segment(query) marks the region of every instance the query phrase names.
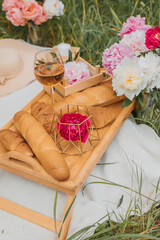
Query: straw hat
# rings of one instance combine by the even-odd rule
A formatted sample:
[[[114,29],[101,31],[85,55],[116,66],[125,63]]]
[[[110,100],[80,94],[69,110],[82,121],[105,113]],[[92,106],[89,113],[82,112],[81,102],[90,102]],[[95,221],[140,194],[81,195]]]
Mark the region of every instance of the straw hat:
[[[34,58],[35,54],[38,50],[33,48],[30,46],[21,41],[16,40],[12,39],[1,39],[0,42],[0,97],[7,95],[19,89],[24,87],[34,80],[35,78],[33,68],[34,70],[33,62],[34,64]]]

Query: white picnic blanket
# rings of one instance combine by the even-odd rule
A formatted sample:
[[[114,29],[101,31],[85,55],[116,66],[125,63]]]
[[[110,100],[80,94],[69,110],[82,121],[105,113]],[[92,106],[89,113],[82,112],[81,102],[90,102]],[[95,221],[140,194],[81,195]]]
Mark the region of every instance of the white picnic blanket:
[[[85,184],[92,182],[103,181],[95,177],[96,176],[120,185],[123,185],[132,189],[137,192],[130,191],[125,188],[112,185],[96,183],[87,185],[83,193],[80,191],[77,196],[70,225],[68,235],[69,236],[82,228],[94,223],[104,216],[109,212],[112,219],[116,220],[116,215],[124,215],[132,199],[138,198],[137,202],[143,206],[143,211],[147,211],[153,202],[146,197],[158,200],[156,197],[155,187],[160,176],[160,139],[152,129],[145,125],[137,125],[132,119],[127,119],[117,135],[110,145],[100,161],[100,163],[108,163],[105,165],[97,165],[92,172],[91,176],[89,176]],[[53,210],[55,191],[42,185],[30,181],[0,169],[0,197],[3,197],[48,216],[53,217]],[[52,232],[6,212],[0,210],[0,240],[53,240],[58,236]],[[10,95],[0,98],[0,128],[13,117],[14,113],[20,110],[43,89],[36,80],[26,87]],[[58,193],[57,219],[61,220],[66,199],[66,195],[62,193]],[[120,198],[123,199],[121,206],[117,208]],[[139,190],[145,197],[139,198]]]

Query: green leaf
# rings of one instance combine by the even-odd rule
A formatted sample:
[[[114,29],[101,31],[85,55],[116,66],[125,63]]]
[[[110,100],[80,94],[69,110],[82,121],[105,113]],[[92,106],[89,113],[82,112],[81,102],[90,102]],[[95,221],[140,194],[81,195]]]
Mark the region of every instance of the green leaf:
[[[79,51],[78,51],[75,56],[74,61],[76,61],[78,57],[79,53]]]
[[[137,97],[138,102],[141,107],[143,107],[144,104],[143,95],[141,92]]]
[[[122,108],[124,108],[130,105],[132,102],[130,99],[126,98],[123,103]]]
[[[99,165],[109,165],[116,164],[118,162],[115,162],[111,163],[99,163],[95,164],[98,166]]]
[[[117,207],[118,209],[121,205],[123,201],[124,195],[122,195],[117,205]]]
[[[58,185],[57,188],[54,201],[54,218],[55,230],[57,233],[56,219],[56,210],[57,206],[58,192]]]
[[[72,53],[70,49],[69,52],[69,56],[67,62],[66,60],[66,64],[68,62],[72,62]]]
[[[156,101],[157,103],[159,99],[158,98],[156,90],[155,89],[152,91],[152,95]]]
[[[93,225],[88,225],[90,226],[85,227],[82,229],[78,231],[68,238],[67,240],[73,240],[78,239],[80,238],[76,238],[81,235],[81,236],[93,227]]]
[[[50,52],[50,54],[52,55],[53,61],[56,57],[57,59],[57,55],[53,52]]]
[[[95,229],[95,233],[96,233],[106,228],[108,224],[107,222],[104,222],[101,224],[98,223],[98,227]]]
[[[156,188],[156,195],[158,191],[159,189],[160,191],[159,187],[160,183],[160,177],[159,177]]]
[[[42,60],[37,60],[36,66],[37,65],[44,64],[45,63],[44,59],[40,59]]]
[[[37,31],[37,27],[38,28],[36,24],[35,24],[31,21],[30,23],[32,27],[35,31]]]

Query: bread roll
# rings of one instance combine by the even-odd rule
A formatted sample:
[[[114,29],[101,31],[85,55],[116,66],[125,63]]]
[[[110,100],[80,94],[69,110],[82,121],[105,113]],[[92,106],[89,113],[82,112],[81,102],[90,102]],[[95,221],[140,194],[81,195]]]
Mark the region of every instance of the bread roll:
[[[60,181],[64,181],[68,179],[70,175],[69,169],[63,157],[58,148],[51,137],[46,131],[40,123],[30,114],[26,112],[21,111],[17,113],[16,113],[14,117],[14,123],[16,127],[31,147],[33,151],[46,171],[56,179]]]
[[[119,113],[119,111],[122,106],[122,102],[119,102],[119,103],[108,105],[110,106],[104,107],[99,106],[97,107],[88,107],[89,113],[84,109],[86,108],[79,107],[81,115],[92,115],[96,128],[101,128],[114,121],[118,115]],[[48,130],[48,129],[52,130],[51,129],[52,120],[53,116],[50,118],[46,119],[48,108],[48,107],[52,108],[47,103],[41,102],[34,102],[31,106],[31,113],[43,126],[46,130],[47,132]],[[59,120],[54,119],[53,125],[53,129],[56,126],[56,122]],[[72,111],[75,112],[77,112],[77,107],[72,107]],[[65,112],[64,110],[63,113],[64,114],[65,114],[67,110],[67,107]],[[50,126],[49,128],[48,127],[49,126]]]
[[[32,102],[31,109],[31,114],[35,117],[37,121],[39,121],[49,134],[51,131],[51,126],[53,118],[53,110],[50,105],[45,103],[46,102],[34,102],[33,104]]]
[[[5,129],[0,131],[0,141],[1,143],[7,150],[12,151],[14,151],[13,150],[24,154],[29,156],[33,156],[33,153],[30,147],[26,144],[24,139],[17,133],[9,129]]]
[[[108,124],[114,121],[119,114],[120,110],[122,106],[122,105],[121,101],[120,103],[113,104],[106,107],[88,107],[89,113],[92,115],[96,128],[102,128]]]
[[[90,88],[87,89],[82,92],[78,92],[70,95],[63,100],[56,103],[53,106],[54,111],[57,111],[63,107],[68,104],[73,104],[91,106],[99,106],[97,105],[107,106],[114,103],[118,102],[124,99],[124,96],[117,97],[114,93],[111,81],[107,81],[109,82],[102,83],[101,85]]]

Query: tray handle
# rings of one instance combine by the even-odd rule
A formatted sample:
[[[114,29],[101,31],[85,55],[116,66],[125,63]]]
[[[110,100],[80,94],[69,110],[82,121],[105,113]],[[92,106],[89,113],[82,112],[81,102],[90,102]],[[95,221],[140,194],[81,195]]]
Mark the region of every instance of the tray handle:
[[[0,163],[10,166],[11,162],[10,159],[12,159],[15,165],[16,163],[18,168],[19,166],[19,164],[13,159],[18,160],[25,163],[30,166],[33,170],[34,171],[44,173],[44,170],[40,163],[32,157],[28,156],[18,152],[14,151],[10,151],[2,154],[0,154]]]

